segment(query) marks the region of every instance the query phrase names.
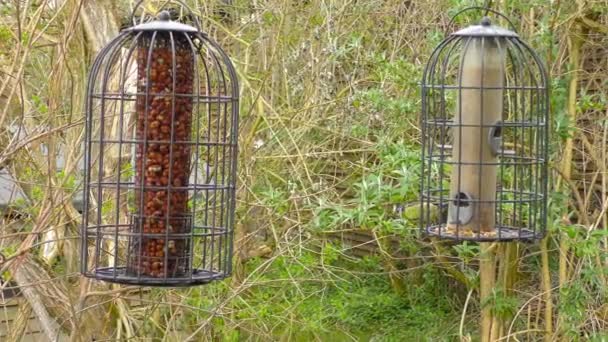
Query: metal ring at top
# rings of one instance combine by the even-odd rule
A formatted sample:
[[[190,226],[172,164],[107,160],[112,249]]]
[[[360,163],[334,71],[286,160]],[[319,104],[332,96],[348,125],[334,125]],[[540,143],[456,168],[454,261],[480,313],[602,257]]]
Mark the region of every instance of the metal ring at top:
[[[452,27],[456,18],[460,15],[466,12],[474,10],[485,11],[484,17],[490,12],[506,20],[513,32],[518,32],[515,26],[509,18],[505,15],[497,11],[487,7],[481,6],[472,6],[463,9],[454,14],[451,18],[444,33],[446,36],[449,34],[448,30]]]
[[[157,14],[162,12],[167,4],[172,3],[170,2],[175,2],[179,3],[182,7],[186,8],[191,15],[194,22],[195,28],[199,31],[197,32],[202,32],[200,23],[197,17],[194,13],[194,12],[184,1],[180,0],[168,0],[160,7]],[[133,10],[130,16],[130,22],[134,25],[136,25],[135,18],[135,14],[136,10],[140,7],[145,0],[138,0],[136,4],[134,5]]]

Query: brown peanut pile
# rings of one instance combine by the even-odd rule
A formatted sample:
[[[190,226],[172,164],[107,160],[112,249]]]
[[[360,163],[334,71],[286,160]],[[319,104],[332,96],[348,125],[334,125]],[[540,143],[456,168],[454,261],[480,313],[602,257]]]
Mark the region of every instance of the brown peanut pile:
[[[143,229],[143,239],[135,238],[137,242],[135,248],[130,248],[130,271],[138,275],[161,278],[184,276],[189,269],[189,241],[187,237],[178,237],[173,234],[190,233],[191,227],[187,205],[191,148],[189,143],[192,120],[193,64],[192,52],[184,45],[175,44],[175,63],[169,39],[159,35],[153,48],[150,60],[148,46],[139,47],[137,53],[138,70],[137,121],[136,134],[138,141],[136,148],[136,187],[144,191],[136,191],[136,220],[134,232],[141,234]]]

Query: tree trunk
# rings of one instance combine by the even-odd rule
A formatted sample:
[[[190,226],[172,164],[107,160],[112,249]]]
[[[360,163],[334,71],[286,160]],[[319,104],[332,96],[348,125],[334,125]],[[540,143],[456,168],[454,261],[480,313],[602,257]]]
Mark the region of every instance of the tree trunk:
[[[80,14],[88,44],[87,48],[90,56],[96,56],[99,51],[118,35],[119,31],[119,22],[113,12],[113,1],[107,0],[85,0]],[[90,341],[96,338],[104,338],[104,329],[100,329],[100,324],[99,319],[96,315],[100,307],[88,308],[87,300],[92,284],[88,278],[81,278],[80,290],[79,297],[77,301],[76,309],[79,316],[79,324],[78,329],[74,329],[71,336],[71,341]]]
[[[84,5],[81,12],[81,16],[87,37],[90,43],[90,50],[94,55],[98,52],[114,38],[119,33],[119,22],[114,14],[112,10],[113,6],[113,1],[105,0],[87,0]]]

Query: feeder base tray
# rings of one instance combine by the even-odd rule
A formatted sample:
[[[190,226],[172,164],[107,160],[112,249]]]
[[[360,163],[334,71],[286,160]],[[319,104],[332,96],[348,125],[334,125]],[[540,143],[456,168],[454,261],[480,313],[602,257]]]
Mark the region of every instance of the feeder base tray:
[[[114,283],[132,285],[162,287],[179,287],[206,284],[212,281],[227,278],[226,274],[222,272],[215,272],[198,269],[193,270],[192,276],[177,278],[158,278],[147,276],[133,276],[127,275],[126,267],[106,267],[104,268],[100,268],[86,274],[87,277]]]
[[[487,232],[478,232],[467,229],[462,229],[457,230],[445,225],[436,225],[434,226],[426,227],[424,230],[427,235],[449,240],[466,241],[491,242],[497,241],[499,242],[516,241],[533,241],[543,238],[542,234],[524,228],[504,227],[496,227],[495,230]]]

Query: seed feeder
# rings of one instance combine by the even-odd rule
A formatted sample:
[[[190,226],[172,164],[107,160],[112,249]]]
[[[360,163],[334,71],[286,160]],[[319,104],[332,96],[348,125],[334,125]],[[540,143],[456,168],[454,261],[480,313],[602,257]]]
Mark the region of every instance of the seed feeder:
[[[543,65],[536,53],[513,31],[494,25],[488,17],[484,17],[479,24],[462,29],[451,34],[433,51],[423,74],[422,86],[422,145],[421,226],[425,234],[441,238],[459,240],[492,241],[535,240],[543,237],[546,228],[548,132],[548,101],[547,76]],[[503,18],[513,27],[507,18],[495,11],[487,10]]]
[[[191,286],[225,278],[231,273],[235,200],[239,89],[236,72],[229,58],[219,45],[199,29],[198,21],[192,26],[172,20],[172,13],[162,9],[154,20],[125,29],[101,51],[95,60],[89,77],[86,106],[86,129],[81,271],[85,276],[116,283],[152,286]]]

